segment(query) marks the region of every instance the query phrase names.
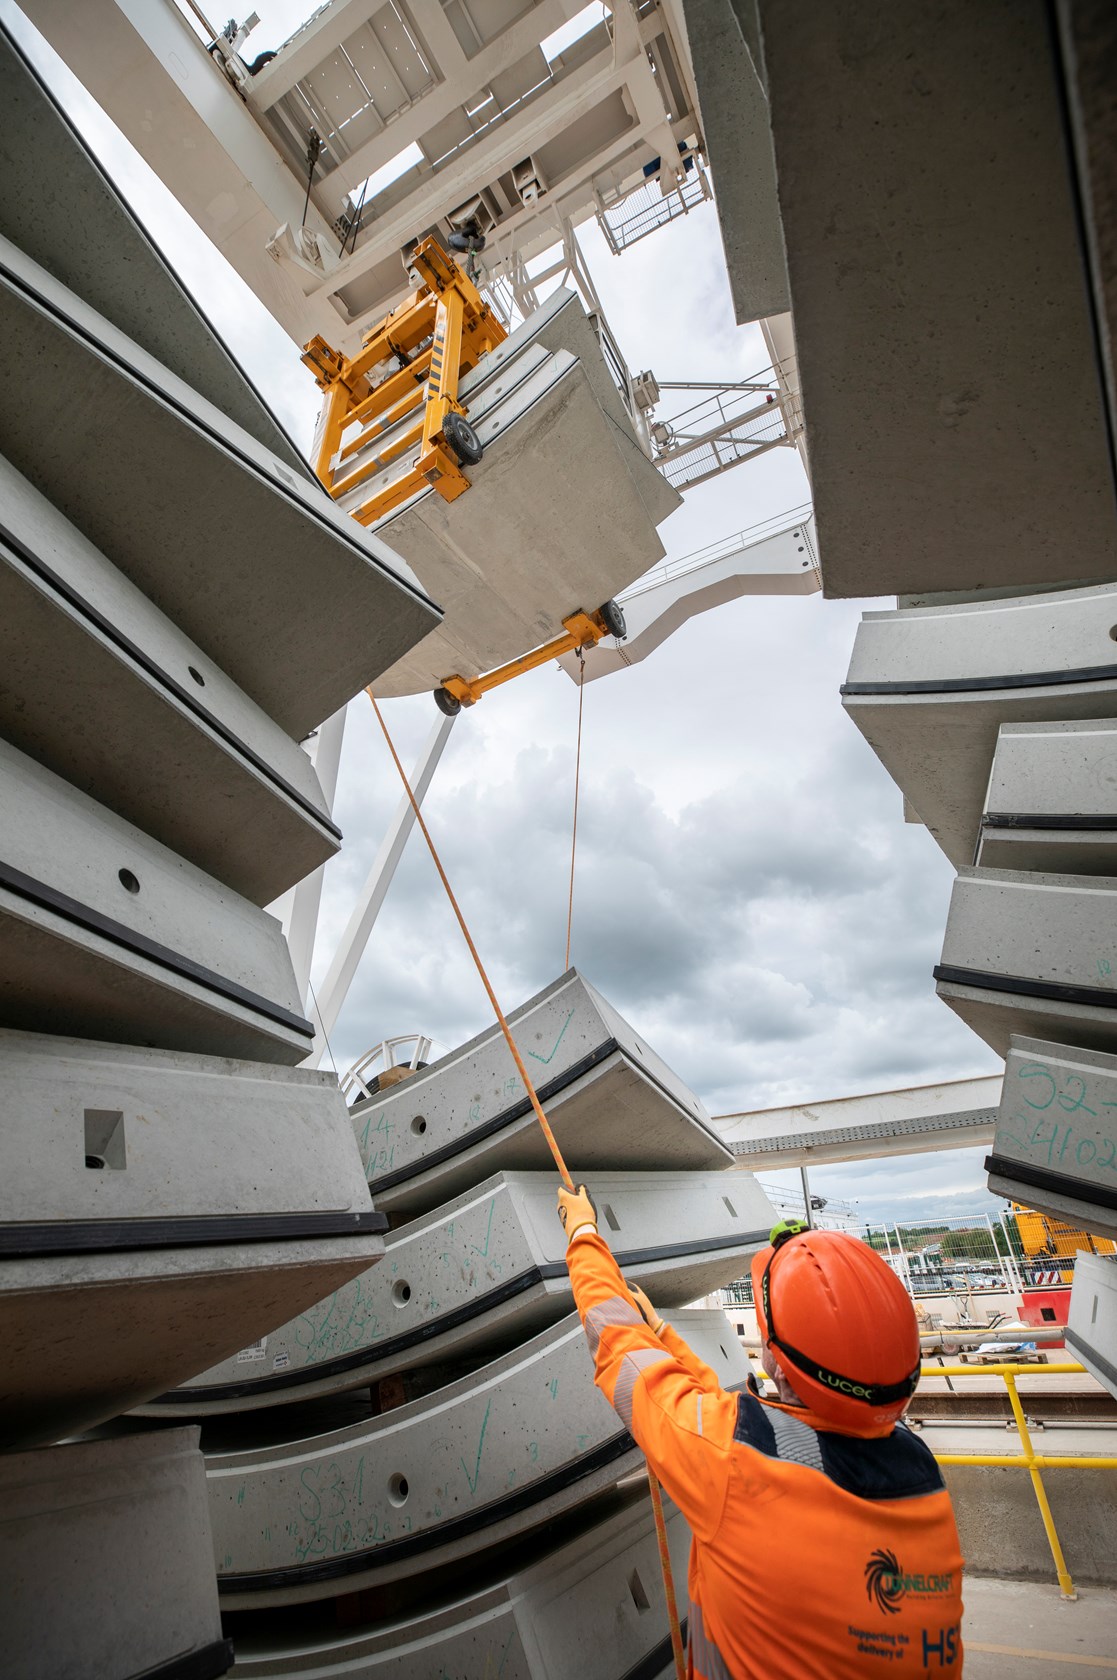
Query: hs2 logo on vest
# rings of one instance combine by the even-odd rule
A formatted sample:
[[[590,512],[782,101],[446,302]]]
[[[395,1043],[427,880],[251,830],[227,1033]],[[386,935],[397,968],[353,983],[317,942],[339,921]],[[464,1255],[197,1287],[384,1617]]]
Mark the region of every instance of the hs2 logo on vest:
[[[867,1595],[880,1611],[890,1614],[899,1613],[901,1601],[908,1596],[923,1597],[942,1596],[952,1591],[953,1579],[952,1574],[938,1575],[908,1574],[904,1572],[894,1552],[878,1549],[872,1553],[865,1567],[865,1574]]]

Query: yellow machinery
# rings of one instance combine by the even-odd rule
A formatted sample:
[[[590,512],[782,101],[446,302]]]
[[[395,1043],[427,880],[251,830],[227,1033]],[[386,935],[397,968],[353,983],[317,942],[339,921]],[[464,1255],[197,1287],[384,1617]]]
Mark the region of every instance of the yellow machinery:
[[[414,464],[385,487],[350,509],[354,518],[367,527],[429,485],[450,502],[470,487],[461,467],[479,462],[482,448],[458,398],[459,378],[508,335],[467,274],[442,250],[436,239],[422,240],[409,261],[421,281],[417,290],[365,335],[360,354],[350,360],[317,336],[304,347],[302,360],[312,371],[327,403],[315,465],[316,474],[335,500],[340,500],[400,457],[419,449]],[[382,451],[372,447],[382,435],[386,440]]]
[[[1029,1261],[1050,1261],[1053,1270],[1058,1269],[1064,1283],[1069,1284],[1073,1278],[1073,1258],[1078,1250],[1107,1255],[1117,1254],[1117,1244],[1108,1238],[1098,1237],[1062,1221],[1034,1211],[1014,1202],[1012,1206],[1024,1254]]]
[[[410,271],[420,279],[418,289],[365,335],[360,354],[350,360],[318,335],[305,346],[301,360],[313,372],[327,404],[320,425],[314,471],[335,501],[346,499],[353,517],[365,527],[374,524],[429,485],[446,501],[453,501],[471,487],[462,468],[480,462],[483,448],[458,397],[460,379],[508,335],[466,272],[430,237],[420,243],[410,258]],[[434,694],[440,710],[451,716],[499,684],[565,653],[594,645],[605,635],[625,636],[624,614],[613,600],[592,612],[578,610],[563,620],[563,634],[493,671],[473,678],[449,674]],[[402,457],[414,454],[413,463],[362,499],[352,494]]]

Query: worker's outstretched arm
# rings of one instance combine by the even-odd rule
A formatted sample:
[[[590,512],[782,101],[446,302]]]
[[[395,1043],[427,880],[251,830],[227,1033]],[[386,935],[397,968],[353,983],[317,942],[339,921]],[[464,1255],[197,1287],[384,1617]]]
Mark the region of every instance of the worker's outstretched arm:
[[[728,1486],[731,1444],[737,1416],[736,1397],[721,1390],[713,1372],[668,1328],[661,1340],[644,1318],[607,1245],[588,1221],[569,1242],[566,1256],[574,1294],[594,1359],[596,1382],[643,1450],[653,1471],[699,1536],[708,1539],[718,1528]]]

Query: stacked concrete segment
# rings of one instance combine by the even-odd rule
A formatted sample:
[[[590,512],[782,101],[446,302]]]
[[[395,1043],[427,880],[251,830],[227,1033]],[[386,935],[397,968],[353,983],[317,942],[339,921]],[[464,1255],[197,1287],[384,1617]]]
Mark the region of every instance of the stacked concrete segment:
[[[1110,755],[1117,723],[1117,511],[1114,504],[1115,312],[1112,90],[1117,64],[1112,8],[1072,2],[839,0],[821,11],[807,0],[684,0],[702,111],[733,110],[731,139],[707,116],[706,131],[739,320],[771,308],[746,234],[778,218],[794,335],[825,593],[838,597],[897,595],[898,610],[865,614],[842,695],[846,709],[903,793],[908,817],[923,823],[958,871],[937,979],[940,996],[1008,1063],[990,1170],[993,1189],[1103,1232],[1113,1228],[1113,1128],[1106,1094],[1116,1064],[1117,792]],[[1092,1291],[1089,1309],[1117,1325],[1117,1296]]]
[[[53,1445],[187,1378],[363,1272],[381,1256],[386,1218],[373,1208],[341,1095],[330,1079],[291,1071],[311,1039],[279,925],[259,907],[330,856],[340,839],[299,739],[410,647],[439,617],[401,562],[339,515],[1,29],[0,90],[9,163],[0,186],[0,309],[8,352],[0,376],[0,1178],[0,1324],[9,1356],[0,1395],[5,1557],[8,1669],[21,1677],[225,1672],[231,1657],[218,1620],[203,1472],[193,1430]],[[26,191],[27,164],[42,165],[40,197]]]
[[[378,1382],[404,1365],[413,1370],[491,1354],[546,1327],[572,1306],[552,1175],[504,1172],[388,1234],[384,1261],[268,1335],[259,1361],[226,1360],[145,1409],[152,1416],[190,1417],[283,1404]],[[751,1179],[728,1185],[722,1173],[665,1174],[594,1174],[594,1192],[624,1274],[647,1290],[665,1311],[712,1294],[730,1270],[740,1276],[770,1226]],[[671,1197],[672,1243],[663,1242],[662,1219],[666,1197]]]
[[[557,1178],[504,1037],[495,1026],[430,1066],[354,1105],[350,1119],[376,1196],[393,1217],[384,1262],[240,1353],[141,1409],[149,1418],[204,1416],[218,1589],[232,1620],[274,1605],[303,1605],[308,1629],[333,1599],[345,1599],[345,1621],[361,1624],[350,1655],[390,1674],[403,1653],[427,1664],[459,1633],[470,1650],[479,1604],[508,1607],[509,1556],[548,1556],[562,1535],[574,1536],[568,1558],[598,1556],[610,1545],[618,1492],[640,1476],[642,1458],[621,1420],[594,1387],[592,1361],[571,1297],[555,1200]],[[726,1315],[684,1306],[743,1273],[771,1230],[772,1208],[752,1176],[725,1173],[733,1158],[709,1127],[703,1107],[647,1044],[573,969],[511,1014],[511,1027],[572,1173],[592,1186],[602,1227],[627,1274],[643,1285],[729,1389],[744,1383],[749,1365]],[[610,1673],[627,1674],[667,1637],[666,1610],[655,1579],[634,1596],[654,1613],[619,1618]],[[564,1670],[549,1639],[520,1653],[522,1671],[539,1679]],[[317,1659],[308,1635],[295,1635],[276,1661],[314,1673]],[[438,1605],[457,1596],[462,1602],[413,1628],[397,1622],[402,1604]],[[600,1606],[584,1567],[571,1580],[592,1619]],[[539,1567],[563,1579],[570,1565],[559,1555]]]
[[[669,1639],[660,1613],[660,1564],[650,1505],[641,1486],[636,1486],[589,1533],[558,1547],[518,1549],[505,1578],[460,1597],[444,1592],[412,1612],[374,1628],[318,1635],[249,1634],[238,1640],[236,1674],[246,1678],[312,1674],[320,1680],[365,1677],[369,1680],[445,1680],[446,1674],[499,1675],[506,1680],[584,1680],[591,1675],[659,1680],[675,1673]],[[665,1500],[665,1517],[675,1579],[685,1579],[690,1534],[678,1510]]]

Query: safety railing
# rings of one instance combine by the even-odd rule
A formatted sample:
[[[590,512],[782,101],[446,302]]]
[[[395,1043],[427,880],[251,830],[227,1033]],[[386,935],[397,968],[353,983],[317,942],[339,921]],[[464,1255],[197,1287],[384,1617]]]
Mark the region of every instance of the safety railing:
[[[1035,1450],[1016,1382],[1018,1375],[1045,1377],[1072,1374],[1085,1374],[1084,1367],[1076,1363],[1051,1363],[1039,1366],[1007,1363],[981,1365],[924,1365],[922,1375],[951,1378],[996,1376],[1004,1380],[1022,1452],[1010,1454],[935,1453],[939,1465],[1003,1467],[1026,1469],[1029,1473],[1063,1597],[1073,1601],[1077,1596],[1055,1525],[1042,1476],[1042,1471],[1068,1468],[1117,1469],[1117,1457],[1043,1454]]]

